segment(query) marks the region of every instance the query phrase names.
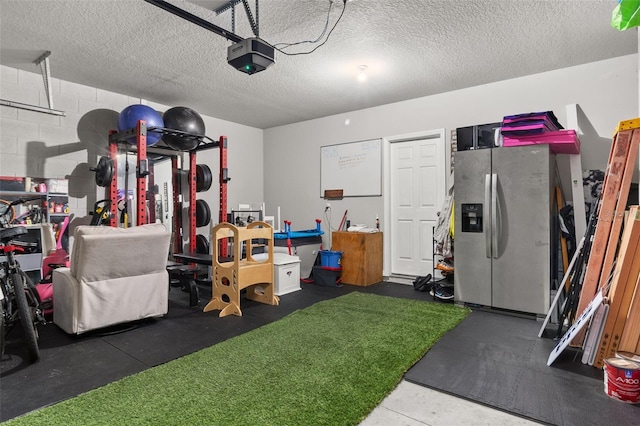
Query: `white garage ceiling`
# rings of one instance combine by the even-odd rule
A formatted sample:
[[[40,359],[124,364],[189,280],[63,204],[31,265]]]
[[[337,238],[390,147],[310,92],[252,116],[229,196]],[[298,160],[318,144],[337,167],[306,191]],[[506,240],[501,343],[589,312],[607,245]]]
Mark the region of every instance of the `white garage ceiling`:
[[[596,61],[639,52],[636,30],[620,32],[609,26],[615,0],[349,0],[334,0],[329,16],[329,29],[344,9],[344,15],[326,43],[310,55],[287,56],[276,51],[276,63],[265,71],[249,76],[227,65],[226,48],[230,43],[222,37],[141,0],[0,0],[0,64],[40,73],[33,61],[45,51],[51,51],[50,62],[53,77],[169,105],[186,105],[204,114],[260,128],[267,128],[310,119]],[[272,44],[316,39],[323,30],[330,4],[330,0],[260,0],[258,10],[260,37]],[[228,1],[171,0],[172,4],[230,31],[231,17],[229,10],[217,17],[213,10]],[[244,38],[253,36],[242,3],[236,6],[235,33]],[[367,64],[368,81],[357,82],[358,67]],[[287,50],[292,53],[309,50],[318,45],[307,43]],[[255,0],[248,1],[255,16]]]

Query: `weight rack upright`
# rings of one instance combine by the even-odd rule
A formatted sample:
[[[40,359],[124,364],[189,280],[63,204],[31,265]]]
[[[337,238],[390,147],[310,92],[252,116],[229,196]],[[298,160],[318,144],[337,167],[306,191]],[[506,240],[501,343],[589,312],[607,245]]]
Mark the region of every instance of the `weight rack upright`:
[[[227,136],[220,136],[219,141],[215,141],[207,136],[197,135],[172,129],[153,127],[147,128],[145,120],[139,120],[135,128],[120,132],[111,131],[109,135],[109,154],[113,164],[113,175],[109,187],[109,195],[111,202],[111,211],[110,226],[117,227],[117,156],[121,149],[135,152],[137,161],[136,174],[136,224],[141,225],[147,223],[146,212],[146,205],[147,177],[150,173],[150,169],[147,152],[170,157],[172,162],[172,177],[174,212],[174,252],[182,252],[182,241],[183,229],[181,217],[182,210],[181,201],[181,185],[178,167],[178,155],[183,152],[161,147],[147,147],[147,131],[188,138],[196,138],[201,139],[199,145],[189,152],[189,168],[188,172],[189,192],[189,252],[196,252],[196,155],[198,151],[215,148],[220,148],[219,181],[220,199],[219,222],[226,221],[227,201],[227,184],[230,179],[227,166]],[[221,256],[227,256],[227,244],[221,246]],[[129,144],[126,140],[136,137],[136,145]]]

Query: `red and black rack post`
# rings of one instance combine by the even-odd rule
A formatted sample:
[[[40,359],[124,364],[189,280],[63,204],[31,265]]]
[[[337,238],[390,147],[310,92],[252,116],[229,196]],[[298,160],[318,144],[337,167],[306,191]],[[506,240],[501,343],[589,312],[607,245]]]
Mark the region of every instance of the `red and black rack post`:
[[[109,197],[111,201],[110,206],[110,214],[109,225],[112,227],[117,227],[117,178],[118,174],[117,169],[118,145],[117,141],[113,140],[112,141],[110,137],[109,142],[109,155],[112,162],[113,169],[113,173],[112,178],[109,184]],[[110,135],[117,133],[115,130],[110,131]]]
[[[147,131],[146,122],[143,120],[138,120],[136,128],[137,156],[137,168],[136,172],[137,184],[137,208],[136,225],[139,226],[147,223],[146,206],[147,176],[149,173],[147,154]],[[125,194],[125,201],[127,196],[129,194]]]
[[[196,252],[196,199],[196,172],[197,160],[195,151],[190,151],[189,156],[189,171],[188,175],[189,183],[189,210],[188,208],[189,216],[189,252],[194,253]]]
[[[178,156],[171,156],[172,168],[172,176],[173,198],[173,222],[174,238],[173,253],[182,253],[182,235],[183,237],[182,228],[182,209],[180,197],[181,197],[181,176],[180,171],[178,168]]]

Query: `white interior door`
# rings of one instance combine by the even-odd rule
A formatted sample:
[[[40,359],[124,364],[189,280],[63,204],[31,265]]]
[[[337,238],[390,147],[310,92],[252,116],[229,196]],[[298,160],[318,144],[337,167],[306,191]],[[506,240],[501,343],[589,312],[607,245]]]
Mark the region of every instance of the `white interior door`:
[[[391,275],[419,276],[431,273],[433,265],[433,228],[437,221],[437,214],[444,201],[446,188],[445,173],[446,168],[444,139],[443,134],[439,133],[431,137],[399,141],[390,141],[390,203]]]

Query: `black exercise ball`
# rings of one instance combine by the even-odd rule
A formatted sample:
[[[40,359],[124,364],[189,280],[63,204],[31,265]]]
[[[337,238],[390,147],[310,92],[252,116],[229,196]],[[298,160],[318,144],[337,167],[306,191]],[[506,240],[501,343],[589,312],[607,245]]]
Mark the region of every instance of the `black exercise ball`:
[[[175,150],[184,151],[189,151],[197,147],[205,134],[205,125],[201,116],[194,110],[187,107],[173,107],[166,111],[162,116],[164,123],[166,129],[171,129],[188,133],[188,135],[178,133],[174,134],[166,133],[163,135],[162,139],[166,145]]]

